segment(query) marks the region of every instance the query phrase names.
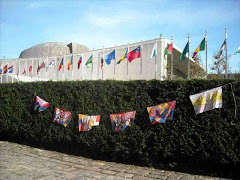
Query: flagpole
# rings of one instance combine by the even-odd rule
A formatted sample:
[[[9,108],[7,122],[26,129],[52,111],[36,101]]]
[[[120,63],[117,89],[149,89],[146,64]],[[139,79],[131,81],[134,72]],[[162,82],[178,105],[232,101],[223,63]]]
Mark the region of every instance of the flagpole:
[[[91,80],[93,80],[93,63],[94,51],[94,47],[93,50],[92,57],[92,61],[91,74]]]
[[[170,77],[172,81],[173,79],[173,51],[171,54],[171,76]],[[173,36],[171,36],[171,43],[173,43]]]
[[[225,56],[226,60],[225,59],[226,63],[226,67],[225,74],[226,72],[225,77],[227,80],[228,78],[228,63],[227,50],[227,28],[225,28],[225,41],[226,39],[225,43],[226,41],[225,46],[226,46],[225,51],[226,52]]]
[[[160,74],[160,80],[162,80],[162,61],[163,57],[162,59],[162,54],[164,54],[163,49],[162,35],[163,34],[160,34],[160,38],[161,50],[160,64],[160,71],[159,76]]]
[[[115,55],[114,64],[114,79],[115,81],[116,68],[116,57]],[[116,45],[115,43],[114,50],[116,49]],[[116,54],[116,51],[115,52]]]
[[[57,61],[56,55],[54,59],[54,65],[53,63],[54,68],[53,66],[54,70],[53,73],[54,77],[53,75],[53,80],[55,80],[56,73],[56,69],[55,64],[57,64],[56,60]]]
[[[127,72],[126,79],[128,82],[128,65],[129,61],[128,63],[128,57],[126,61],[127,61]],[[127,46],[128,50],[127,53],[129,53],[129,41],[128,44],[128,48]]]
[[[208,73],[207,64],[207,30],[205,33],[205,40],[206,54],[206,80],[207,78]]]
[[[141,61],[140,64],[141,62],[140,67],[140,81],[142,78],[142,55],[140,57],[141,59]],[[142,51],[142,39],[141,41],[140,50],[140,55]]]
[[[48,73],[47,72],[49,60],[47,55],[46,63],[45,67],[46,65],[46,80],[47,78]]]
[[[80,66],[81,69],[81,79],[82,81],[82,76],[83,64],[83,53],[81,54],[82,58],[81,56],[82,60],[80,65],[81,67]],[[82,63],[82,67],[81,65]]]
[[[155,62],[155,79],[157,79],[157,51],[158,53],[157,48],[157,43],[158,45],[157,40],[155,37],[156,49]]]
[[[104,68],[103,63],[104,63],[104,45],[102,50],[102,59],[101,59],[101,62],[102,64],[101,64],[101,67],[102,67],[102,81],[104,76],[103,75],[104,75],[103,68]],[[103,60],[102,59],[103,59]],[[103,61],[103,62],[102,62]]]
[[[73,80],[73,71],[74,59],[74,55],[72,53],[72,57],[70,58],[72,58],[71,67],[71,80]]]
[[[190,80],[190,35],[188,32],[188,47],[189,45],[188,50],[188,80]]]

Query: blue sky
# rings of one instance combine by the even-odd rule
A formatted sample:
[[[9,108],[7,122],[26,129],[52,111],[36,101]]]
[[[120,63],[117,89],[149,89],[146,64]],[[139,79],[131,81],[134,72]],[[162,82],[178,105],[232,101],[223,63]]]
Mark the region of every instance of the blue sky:
[[[225,28],[228,28],[228,54],[232,54],[237,50],[240,45],[240,0],[203,0],[199,1],[193,0],[137,0],[139,1],[131,0],[87,0],[83,1],[79,0],[0,0],[0,59],[7,58],[18,58],[21,51],[40,43],[49,42],[61,42],[68,43],[73,42],[85,45],[91,49],[95,48],[110,47],[116,44],[118,45],[157,38],[161,34],[166,38],[170,39],[172,34],[174,38],[174,42],[179,48],[183,49],[187,41],[187,34],[190,33],[191,39],[190,51],[194,51],[204,37],[205,31],[208,30],[208,62],[211,63],[212,56],[214,51],[218,51],[224,40],[225,36]],[[240,71],[240,55],[230,57],[229,64],[232,71],[236,70]],[[205,63],[205,52],[200,52],[202,59]]]

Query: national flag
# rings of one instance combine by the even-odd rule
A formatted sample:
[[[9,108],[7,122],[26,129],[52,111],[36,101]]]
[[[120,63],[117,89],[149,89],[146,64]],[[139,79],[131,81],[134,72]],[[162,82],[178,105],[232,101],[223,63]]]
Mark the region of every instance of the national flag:
[[[13,65],[8,68],[8,73],[13,73]]]
[[[195,58],[198,52],[201,51],[205,50],[205,46],[206,44],[205,37],[200,44],[196,49],[193,54],[192,58]]]
[[[43,61],[42,63],[39,67],[39,63],[38,66],[37,73],[39,73],[39,71],[43,68],[45,68],[45,63]]]
[[[101,57],[101,70],[103,68],[103,64],[104,62],[103,57]]]
[[[55,60],[52,60],[48,65],[48,67],[54,67],[55,65]]]
[[[32,69],[33,66],[31,64],[29,67],[29,73],[31,73]]]
[[[167,60],[166,55],[169,55],[173,53],[173,43],[170,44],[165,48],[164,53],[164,57],[166,61],[166,58]]]
[[[80,56],[78,63],[78,69],[79,69],[82,62],[82,56]]]
[[[218,53],[215,57],[218,59],[221,57],[223,50],[227,49],[226,48],[226,39],[225,39]]]
[[[2,74],[2,68],[0,66],[0,74]]]
[[[89,68],[89,64],[93,63],[92,62],[93,56],[92,54],[87,61],[85,65],[88,67],[86,68]]]
[[[8,68],[6,64],[3,68],[3,72],[4,74],[8,72]]]
[[[165,123],[167,119],[168,120],[173,120],[173,116],[176,104],[176,100],[154,106],[148,107],[147,106],[147,110],[149,114],[149,117],[151,124],[161,123]]]
[[[187,43],[182,53],[181,52],[180,61],[181,61],[185,60],[186,56],[187,52],[188,54],[189,48],[189,42],[187,42]]]
[[[192,95],[189,96],[192,103],[194,107],[195,113],[197,114],[214,109],[215,108],[222,108],[222,86],[215,88],[196,94]]]
[[[240,53],[240,45],[238,49],[233,55],[238,55],[236,54]]]
[[[157,43],[156,41],[153,47],[152,52],[149,59],[150,60],[157,55]]]
[[[79,131],[87,131],[91,130],[93,126],[98,126],[100,122],[100,115],[88,116],[90,115],[83,114],[79,114],[79,122],[78,120],[79,127]]]
[[[130,63],[132,60],[142,57],[141,56],[141,46],[140,46],[135,49],[131,51],[127,54],[127,57]]]
[[[73,63],[73,56],[72,54],[71,59],[68,64],[68,68],[67,66],[68,71],[70,71],[71,66]]]
[[[128,49],[127,47],[123,55],[119,61],[118,60],[117,64],[120,64],[126,57],[127,59]]]
[[[59,108],[55,107],[55,112],[53,122],[55,122],[64,126],[65,127],[68,125],[72,118],[72,113],[68,111],[63,110]]]
[[[37,96],[35,100],[34,108],[35,112],[37,110],[40,112],[46,110],[49,106],[50,104],[39,97]]]
[[[111,60],[115,59],[115,50],[112,51],[112,52],[107,55],[106,54],[105,60],[108,65],[111,63]]]
[[[58,71],[59,70],[60,71],[64,64],[64,57],[63,57],[59,65]]]
[[[22,74],[26,74],[25,67],[24,70],[22,73]]]
[[[136,111],[129,111],[131,112],[126,112],[115,114],[110,114],[110,118],[112,126],[113,131],[115,132],[119,132],[125,130],[127,127],[131,126],[134,122]]]

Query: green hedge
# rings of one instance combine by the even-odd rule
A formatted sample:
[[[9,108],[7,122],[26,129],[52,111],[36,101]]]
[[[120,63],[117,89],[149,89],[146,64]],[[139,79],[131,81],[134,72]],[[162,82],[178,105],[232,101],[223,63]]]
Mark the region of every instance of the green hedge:
[[[211,164],[220,167],[235,167],[239,165],[240,159],[240,119],[239,114],[235,122],[235,126],[230,123],[234,118],[234,103],[229,84],[223,87],[223,108],[210,111],[200,114],[196,116],[192,105],[188,95],[190,95],[222,85],[228,84],[232,80],[216,80],[210,81],[202,80],[180,81],[153,81],[86,81],[64,82],[47,82],[0,84],[0,134],[1,140],[11,140],[39,147],[48,148],[68,153],[82,155],[88,157],[142,165],[153,165],[160,166],[165,163],[172,167],[185,163],[208,168]],[[146,107],[170,101],[175,99],[177,102],[173,121],[168,121],[164,124],[159,124],[151,125],[148,116]],[[112,132],[109,114],[132,110],[136,110],[136,116],[135,125],[120,133],[116,133]],[[78,113],[101,115],[100,125],[87,132],[78,132]],[[71,111],[73,115],[73,119],[66,128],[62,126],[52,122],[54,110],[55,106]],[[34,101],[37,95],[50,103],[50,107],[45,111],[38,113],[33,110]],[[238,110],[240,110],[240,83],[234,83],[233,88],[236,97]]]

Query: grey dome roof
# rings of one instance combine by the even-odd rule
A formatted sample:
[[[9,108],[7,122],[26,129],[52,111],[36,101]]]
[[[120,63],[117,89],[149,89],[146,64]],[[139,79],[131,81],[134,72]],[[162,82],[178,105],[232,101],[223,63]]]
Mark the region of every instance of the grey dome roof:
[[[21,52],[19,58],[34,58],[45,57],[60,56],[65,54],[76,53],[80,53],[85,52],[90,50],[86,47],[86,46],[74,43],[67,44],[59,42],[46,42],[48,43],[44,43],[36,45]]]

